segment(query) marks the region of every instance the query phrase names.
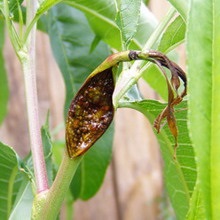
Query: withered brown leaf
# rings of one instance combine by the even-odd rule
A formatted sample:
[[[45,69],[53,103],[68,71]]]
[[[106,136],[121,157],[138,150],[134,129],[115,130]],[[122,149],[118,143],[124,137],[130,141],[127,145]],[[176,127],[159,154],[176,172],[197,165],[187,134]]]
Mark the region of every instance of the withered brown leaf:
[[[166,79],[168,91],[168,104],[163,111],[159,114],[154,123],[154,126],[158,133],[160,132],[161,125],[162,121],[166,118],[169,128],[175,140],[174,153],[174,158],[176,158],[176,149],[178,145],[178,130],[174,113],[174,106],[180,103],[187,92],[187,80],[185,72],[175,63],[169,60],[165,55],[161,53],[156,51],[152,51],[151,53],[150,51],[150,56],[157,65],[160,68],[164,75]],[[161,66],[165,66],[166,67],[170,70],[171,74],[171,80],[169,80],[165,72]],[[178,90],[180,86],[180,82],[179,77],[184,83],[184,88],[181,94],[179,96],[178,91]]]

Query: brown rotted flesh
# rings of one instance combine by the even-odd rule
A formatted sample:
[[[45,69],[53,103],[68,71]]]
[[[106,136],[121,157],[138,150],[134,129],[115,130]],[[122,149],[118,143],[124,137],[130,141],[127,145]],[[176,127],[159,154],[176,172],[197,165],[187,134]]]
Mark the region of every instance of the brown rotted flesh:
[[[112,102],[112,96],[114,89],[114,83],[112,74],[112,70],[111,68],[99,73],[94,76],[88,79],[78,92],[71,104],[68,114],[66,128],[66,141],[68,153],[71,158],[77,157],[82,154],[89,149],[106,130],[110,124],[113,118],[114,110]]]

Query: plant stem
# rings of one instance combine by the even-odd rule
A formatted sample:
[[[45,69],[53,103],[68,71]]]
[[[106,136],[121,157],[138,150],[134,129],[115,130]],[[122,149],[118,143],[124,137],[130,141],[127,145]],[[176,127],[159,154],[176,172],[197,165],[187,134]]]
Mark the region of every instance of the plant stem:
[[[40,213],[39,214],[36,219],[42,219],[47,220],[56,219],[57,216],[59,212],[63,201],[69,188],[69,186],[78,166],[82,158],[82,156],[71,159],[68,155],[66,150],[65,152],[62,161],[57,174],[54,182],[48,193],[45,204],[43,206]]]
[[[3,2],[4,8],[3,12],[2,10],[3,15],[4,13],[5,19],[6,24],[10,39],[12,45],[17,55],[18,53],[18,51],[20,47],[20,40],[18,36],[12,21],[10,19],[10,14],[8,0],[4,0]]]
[[[45,166],[43,150],[41,137],[40,130],[39,120],[38,107],[36,83],[36,79],[33,61],[29,56],[27,59],[23,59],[22,63],[25,82],[26,101],[27,105],[28,120],[30,137],[31,145],[32,159],[33,159],[35,178],[36,180],[37,192],[41,192],[48,189],[48,185],[46,171],[46,166]]]
[[[20,58],[22,65],[24,74],[25,86],[26,99],[27,107],[28,118],[31,147],[35,176],[36,180],[37,192],[42,192],[48,189],[48,182],[44,157],[41,137],[39,120],[38,103],[37,91],[36,80],[35,51],[36,47],[35,45],[36,31],[36,25],[34,25],[26,42],[23,49],[24,54],[20,52]],[[31,21],[35,14],[37,2],[36,0],[28,0],[27,3],[27,25]]]
[[[65,203],[65,210],[66,208],[65,212],[66,220],[72,220],[74,215],[74,209],[73,200],[73,196],[71,194],[70,189],[67,195],[67,197]]]

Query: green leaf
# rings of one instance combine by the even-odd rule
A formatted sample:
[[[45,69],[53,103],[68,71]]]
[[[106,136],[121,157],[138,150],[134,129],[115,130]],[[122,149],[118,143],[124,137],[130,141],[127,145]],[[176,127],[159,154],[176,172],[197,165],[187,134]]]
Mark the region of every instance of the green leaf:
[[[62,1],[63,0],[43,0],[45,1],[41,1],[37,11],[36,14],[35,18],[36,17],[39,17],[46,12],[55,5]]]
[[[13,205],[14,200],[14,196],[13,193],[15,192],[14,185],[15,181],[16,183],[16,178],[19,171],[19,166],[18,157],[12,148],[9,147],[0,142],[0,168],[1,172],[0,181],[0,209],[0,213],[1,219],[8,219],[11,210]]]
[[[23,2],[23,0],[10,0],[9,3],[9,8],[10,12],[11,12],[15,11],[18,7],[18,3],[20,6]]]
[[[190,1],[188,0],[168,0],[180,14],[184,20],[185,22],[187,18],[187,16],[188,10]]]
[[[55,165],[56,166],[60,165],[62,160],[63,149],[65,148],[65,141],[63,140],[64,141],[59,140],[55,140],[54,142],[53,140],[52,146],[53,144],[52,152],[53,156],[53,160]]]
[[[201,190],[199,184],[200,183],[197,183],[194,190],[193,194],[191,198],[190,207],[190,209],[187,215],[187,220],[206,219],[205,217],[204,206],[203,200],[201,196]]]
[[[89,53],[92,53],[101,41],[101,39],[97,36],[95,36],[91,44],[91,45]]]
[[[7,79],[7,73],[5,67],[5,63],[3,54],[4,38],[4,23],[1,19],[0,21],[0,124],[1,124],[5,117],[7,113],[7,107],[9,96],[9,91]]]
[[[42,142],[43,144],[44,154],[46,162],[46,166],[48,179],[49,181],[49,185],[51,185],[54,178],[53,171],[52,154],[52,146],[51,137],[49,131],[49,115],[48,113],[47,119],[45,123],[42,127],[41,130]]]
[[[120,102],[123,103],[129,101],[127,102],[136,101],[141,101],[142,99],[142,97],[138,88],[138,85],[136,84],[132,86],[128,91],[122,98],[121,100],[120,98]]]
[[[220,92],[220,80],[219,76],[220,70],[220,65],[219,61],[220,53],[219,49],[220,39],[220,31],[219,26],[220,18],[219,14],[220,6],[220,2],[215,0],[205,2],[201,0],[193,1],[192,0],[189,15],[189,21],[187,33],[187,56],[189,83],[188,89],[189,97],[189,127],[197,159],[198,169],[198,180],[200,184],[201,192],[201,196],[204,200],[205,214],[205,219],[220,219],[220,178],[219,174],[220,166],[220,162],[219,158],[220,152],[220,120],[219,116],[220,108],[219,96]],[[194,208],[197,206],[194,203]]]
[[[190,141],[188,132],[187,127],[187,112],[186,110],[187,106],[185,101],[175,108],[176,110],[175,114],[179,131],[178,140],[177,158],[176,161],[173,157],[174,151],[174,140],[172,135],[166,124],[159,134],[157,135],[160,145],[164,163],[165,167],[164,168],[165,183],[171,200],[172,205],[176,213],[177,219],[181,219],[185,220],[185,218],[189,208],[190,198],[192,194],[194,187],[196,179],[196,168],[193,149]],[[165,105],[160,103],[156,101],[148,100],[144,100],[142,101],[135,101],[123,103],[120,103],[120,107],[127,107],[135,109],[141,112],[153,123],[159,113],[164,109]]]
[[[109,0],[104,1],[102,0],[89,0],[91,1],[80,0],[70,1],[65,1],[74,7],[79,9],[84,12],[87,17],[89,23],[96,34],[100,38],[112,47],[118,50],[122,50],[122,43],[120,40],[120,32],[118,27],[116,23],[115,24],[115,19],[117,12],[116,8],[115,1]],[[154,16],[148,9],[144,4],[141,4],[140,17],[136,33],[132,43],[131,44],[130,48],[140,49],[146,42],[150,35],[153,31],[157,23]]]
[[[18,7],[18,4],[21,5],[23,1],[24,0],[11,0],[8,2],[9,6],[9,10],[10,12],[14,12]],[[3,0],[0,0],[0,15],[1,13],[1,8],[3,11]]]
[[[33,196],[31,184],[29,180],[26,175],[23,175],[22,177],[22,181],[23,180],[20,188],[19,189],[16,200],[15,205],[10,215],[10,216],[9,220],[14,220],[27,219],[31,219],[31,215],[33,199]]]
[[[117,0],[118,11],[117,13],[116,22],[121,32],[123,45],[124,43],[126,49],[127,47],[134,36],[136,32],[139,19],[140,15],[141,0]]]
[[[183,41],[185,37],[186,25],[184,21],[181,16],[178,16],[167,28],[160,41],[158,46],[158,50],[164,53],[166,53],[178,46]]]
[[[106,132],[101,139],[98,140],[95,144],[85,155],[73,179],[71,184],[71,188],[70,188],[73,195],[74,199],[80,198],[84,200],[86,200],[92,197],[97,192],[101,185],[103,181],[106,170],[111,158],[112,150],[113,138],[112,140],[113,134],[113,129],[111,125],[110,127]]]
[[[51,41],[51,45],[56,59],[62,72],[66,87],[66,103],[65,111],[66,113],[71,101],[78,90],[88,75],[108,56],[109,52],[108,48],[102,41],[98,44],[91,54],[90,51],[91,45],[95,36],[92,32],[86,19],[82,12],[64,4],[60,4],[52,8],[49,14],[49,34]],[[104,159],[102,161],[102,169],[98,168],[99,170],[96,186],[90,195],[94,194],[98,187],[102,182],[105,172],[111,156],[111,151],[110,149],[112,145],[112,128],[110,128],[109,133],[103,136],[100,140],[101,145],[97,145],[96,150],[91,149],[83,159],[82,164],[83,169],[81,169],[83,178],[83,183],[85,186],[90,184],[91,180],[95,179],[84,169],[91,160],[98,160],[101,153]],[[89,196],[86,190],[80,192],[81,199]],[[107,149],[109,150],[102,151],[102,147]],[[98,148],[102,145],[101,149]]]
[[[157,93],[159,95],[165,100],[167,100],[168,95],[167,92],[167,86],[166,81],[163,74],[161,72],[155,65],[151,64],[150,64],[146,71],[143,73],[142,78],[150,85],[152,89],[154,89]]]

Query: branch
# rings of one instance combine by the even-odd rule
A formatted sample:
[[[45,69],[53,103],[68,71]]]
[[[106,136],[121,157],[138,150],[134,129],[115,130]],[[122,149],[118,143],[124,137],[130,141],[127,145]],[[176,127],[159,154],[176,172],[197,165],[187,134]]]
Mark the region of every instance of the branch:
[[[48,189],[48,182],[44,157],[40,129],[39,119],[37,90],[36,81],[35,51],[36,51],[35,41],[36,35],[36,25],[34,25],[27,40],[24,45],[22,49],[25,53],[20,53],[20,58],[22,65],[24,74],[25,86],[26,99],[27,107],[28,118],[31,147],[35,176],[36,180],[37,192],[42,192]],[[29,24],[33,18],[35,14],[37,7],[37,0],[28,0],[27,3],[27,24]]]

